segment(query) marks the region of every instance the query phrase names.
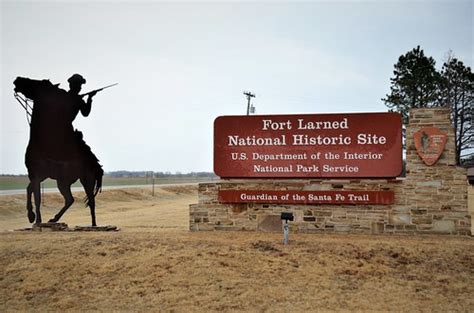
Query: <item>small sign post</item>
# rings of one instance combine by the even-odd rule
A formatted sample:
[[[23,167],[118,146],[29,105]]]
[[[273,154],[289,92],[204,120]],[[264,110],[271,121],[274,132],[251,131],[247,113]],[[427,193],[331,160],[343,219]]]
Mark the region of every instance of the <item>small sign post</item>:
[[[281,213],[281,219],[285,221],[283,226],[284,236],[284,242],[283,240],[284,245],[288,245],[289,237],[289,228],[288,221],[292,221],[294,220],[294,216],[293,213],[286,212],[282,212],[284,213]]]

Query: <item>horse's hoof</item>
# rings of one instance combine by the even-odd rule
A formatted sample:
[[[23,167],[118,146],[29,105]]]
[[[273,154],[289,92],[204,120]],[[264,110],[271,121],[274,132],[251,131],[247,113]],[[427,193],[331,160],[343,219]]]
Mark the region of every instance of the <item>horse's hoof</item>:
[[[57,223],[57,220],[55,219],[51,219],[47,222],[50,223]]]
[[[30,223],[33,223],[35,221],[35,217],[36,217],[34,212],[32,211],[28,211],[28,218]]]

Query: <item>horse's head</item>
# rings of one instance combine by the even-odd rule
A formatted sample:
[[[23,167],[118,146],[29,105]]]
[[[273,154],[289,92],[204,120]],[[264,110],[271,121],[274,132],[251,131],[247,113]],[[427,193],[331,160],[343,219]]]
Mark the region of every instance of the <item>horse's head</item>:
[[[17,77],[14,81],[13,83],[15,87],[14,90],[14,92],[22,92],[21,89],[22,91],[25,87],[27,78],[19,77]]]
[[[39,90],[46,90],[49,88],[57,87],[57,85],[53,85],[49,80],[34,80],[27,78],[21,77],[17,77],[13,83],[15,87],[13,92],[21,93],[30,99],[35,100]]]

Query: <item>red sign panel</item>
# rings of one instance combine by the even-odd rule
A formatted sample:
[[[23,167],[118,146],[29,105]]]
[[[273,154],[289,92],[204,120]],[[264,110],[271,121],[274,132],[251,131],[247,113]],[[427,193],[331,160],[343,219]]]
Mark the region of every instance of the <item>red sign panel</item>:
[[[365,205],[388,205],[394,203],[394,191],[285,191],[263,190],[220,190],[218,194],[218,199],[220,203],[250,203],[273,204],[304,204],[308,205],[315,204],[333,204],[338,205],[342,204]]]
[[[214,171],[218,176],[226,178],[266,178],[331,177],[396,177],[402,172],[402,123],[399,113],[354,113],[350,114],[288,115],[236,116],[221,116],[214,121]]]

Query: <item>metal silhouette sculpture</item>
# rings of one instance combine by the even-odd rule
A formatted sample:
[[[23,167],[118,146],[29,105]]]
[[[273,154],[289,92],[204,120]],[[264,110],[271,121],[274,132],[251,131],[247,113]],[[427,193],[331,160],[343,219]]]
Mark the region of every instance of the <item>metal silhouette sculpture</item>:
[[[14,81],[15,96],[26,110],[27,116],[31,118],[30,125],[30,137],[25,156],[25,164],[27,168],[30,182],[27,188],[27,210],[30,223],[41,224],[42,220],[40,209],[41,201],[40,183],[47,178],[55,179],[59,190],[64,198],[65,203],[61,210],[48,223],[56,223],[73,203],[74,199],[71,192],[71,185],[79,179],[84,188],[86,195],[85,201],[90,210],[92,221],[92,226],[97,226],[95,214],[95,197],[101,190],[102,184],[103,170],[97,158],[82,138],[82,133],[74,129],[72,123],[80,111],[85,118],[90,114],[93,96],[99,91],[109,86],[82,95],[78,94],[86,81],[80,74],[75,74],[68,79],[69,85],[69,92],[59,88],[59,84],[53,84],[48,80],[36,80],[19,77]],[[32,195],[34,195],[36,214],[33,212]],[[87,102],[81,98],[88,95]],[[17,93],[23,93],[23,97]]]

